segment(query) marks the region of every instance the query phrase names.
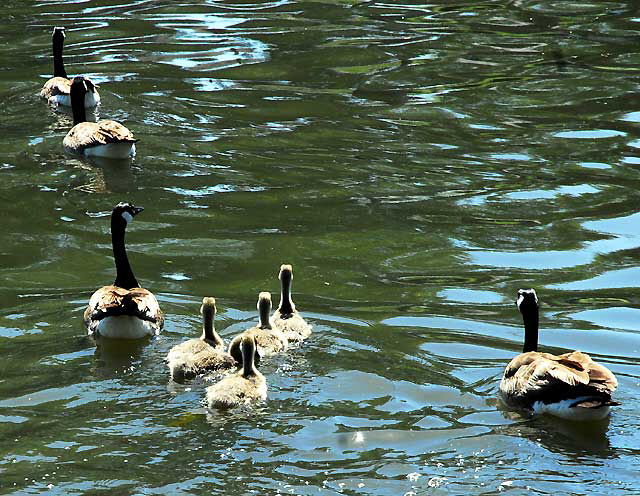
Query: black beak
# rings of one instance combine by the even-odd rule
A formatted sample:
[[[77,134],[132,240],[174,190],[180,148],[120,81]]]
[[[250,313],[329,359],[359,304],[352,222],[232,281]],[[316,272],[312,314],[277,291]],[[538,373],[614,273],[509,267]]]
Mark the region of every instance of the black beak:
[[[143,207],[137,207],[133,206],[133,217],[141,212],[145,210],[144,209]]]

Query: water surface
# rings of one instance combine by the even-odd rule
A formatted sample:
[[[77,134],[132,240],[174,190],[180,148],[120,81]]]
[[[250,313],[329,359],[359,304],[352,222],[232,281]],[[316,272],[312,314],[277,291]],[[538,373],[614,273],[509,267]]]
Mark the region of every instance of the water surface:
[[[640,301],[638,294],[640,155],[640,57],[637,50],[638,10],[634,2],[462,1],[405,2],[341,1],[97,2],[13,2],[0,29],[0,91],[6,120],[0,137],[1,267],[0,298],[0,489],[3,493],[234,494],[540,494],[639,494]],[[198,332],[201,296],[214,295],[219,303],[218,329],[226,340],[253,323],[258,291],[278,292],[277,269],[282,262],[294,264],[294,300],[314,325],[314,335],[301,347],[264,363],[270,401],[255,411],[211,415],[200,406],[205,384],[170,384],[163,358],[170,347]],[[514,298],[518,287],[535,287],[541,299],[541,348],[551,352],[580,348],[611,369],[619,377],[618,406],[605,425],[576,426],[551,419],[529,419],[498,409],[495,398],[502,368],[521,349],[522,329]],[[160,338],[118,349],[98,348],[85,335],[80,316],[92,290],[114,278],[107,218],[113,205],[125,199],[146,207],[126,236],[138,280],[156,293],[168,318]],[[68,74],[86,73],[102,86],[100,116],[122,120],[141,140],[132,163],[86,162],[63,154],[62,139],[72,123],[68,115],[52,113],[36,94],[51,72],[50,33],[53,25],[67,26],[65,52]]]

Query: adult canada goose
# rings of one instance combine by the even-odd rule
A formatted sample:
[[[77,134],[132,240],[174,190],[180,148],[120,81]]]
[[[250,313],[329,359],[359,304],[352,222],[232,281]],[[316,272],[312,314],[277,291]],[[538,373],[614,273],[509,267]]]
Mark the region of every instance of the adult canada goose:
[[[266,400],[267,396],[267,386],[265,378],[256,368],[254,361],[257,353],[256,340],[252,335],[243,335],[240,344],[242,355],[242,369],[236,373],[207,388],[206,393],[206,401],[209,408],[227,409],[247,405]]]
[[[614,375],[605,367],[596,363],[586,354],[576,351],[557,356],[537,351],[538,338],[539,308],[536,292],[532,289],[519,289],[516,304],[523,317],[525,332],[523,353],[515,357],[506,367],[500,386],[500,394],[507,404],[528,410],[535,414],[546,413],[570,420],[598,420],[606,417],[609,413],[609,406],[619,404],[610,398],[617,385],[617,381]]]
[[[240,344],[244,336],[253,336],[257,344],[259,357],[277,353],[286,349],[288,344],[288,340],[282,331],[273,327],[269,317],[272,305],[270,292],[260,292],[257,306],[259,313],[259,324],[234,337],[229,346],[229,353],[240,363],[242,363],[243,355],[240,350]]]
[[[284,333],[289,341],[301,341],[308,337],[312,331],[312,327],[304,319],[297,310],[291,296],[291,289],[293,274],[291,265],[283,264],[280,269],[279,276],[281,283],[281,292],[280,303],[272,317],[273,325]]]
[[[88,90],[87,79],[82,76],[75,76],[71,84],[71,103],[74,121],[74,125],[63,140],[63,144],[66,151],[91,156],[118,159],[125,159],[135,154],[135,144],[138,140],[133,135],[124,125],[112,120],[101,120],[97,122],[87,122],[86,110],[82,102]]]
[[[224,343],[222,339],[216,332],[214,326],[214,319],[216,311],[215,299],[211,297],[204,297],[200,311],[203,318],[203,331],[200,338],[194,338],[173,347],[169,352],[166,358],[172,379],[179,381],[193,378],[199,375],[210,371],[231,369],[237,365],[236,360],[224,351]]]
[[[90,334],[123,339],[135,339],[158,334],[163,325],[164,316],[153,293],[140,287],[132,271],[127,255],[125,245],[125,230],[127,225],[143,208],[134,206],[128,203],[119,203],[114,207],[111,217],[111,232],[113,252],[116,268],[116,278],[113,284],[98,289],[91,297],[87,308],[84,313],[84,321]]]
[[[54,69],[54,77],[47,81],[40,92],[40,96],[47,99],[50,104],[55,104],[70,107],[71,103],[70,95],[71,81],[68,77],[64,67],[63,59],[62,55],[65,35],[65,27],[54,27],[52,38]],[[89,108],[97,106],[100,101],[100,96],[97,90],[97,85],[93,84],[91,80],[86,77],[87,91],[84,97],[84,107]]]

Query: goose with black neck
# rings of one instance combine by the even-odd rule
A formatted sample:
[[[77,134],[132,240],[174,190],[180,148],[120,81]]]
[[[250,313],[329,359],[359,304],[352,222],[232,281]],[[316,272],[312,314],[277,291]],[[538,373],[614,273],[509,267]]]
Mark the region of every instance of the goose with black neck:
[[[63,140],[64,149],[68,152],[75,153],[90,157],[100,157],[114,159],[126,159],[135,155],[137,140],[131,131],[117,121],[111,120],[101,120],[97,122],[88,122],[83,101],[88,90],[87,79],[82,76],[75,76],[71,85],[71,103],[73,115],[74,125]]]
[[[125,245],[125,233],[127,225],[144,209],[127,203],[119,203],[114,207],[111,217],[111,231],[113,254],[116,267],[116,278],[113,284],[105,286],[94,292],[84,313],[84,321],[90,335],[121,339],[137,339],[158,334],[164,324],[164,317],[154,294],[140,286],[134,274],[129,261]]]
[[[71,81],[68,77],[65,68],[62,53],[66,35],[64,27],[54,27],[52,35],[52,45],[54,68],[54,77],[49,79],[44,85],[40,92],[40,96],[47,99],[50,104],[71,107],[70,91],[71,87]],[[93,83],[89,78],[85,78],[88,90],[84,96],[83,106],[87,108],[92,108],[96,106],[100,103],[100,96],[97,90],[98,86]]]
[[[533,414],[548,414],[571,420],[589,421],[600,420],[609,415],[611,406],[620,404],[612,399],[612,394],[617,387],[617,380],[610,370],[592,360],[589,355],[578,351],[557,355],[538,352],[539,305],[537,295],[534,289],[519,289],[516,304],[523,317],[525,333],[523,353],[512,359],[505,369],[500,385],[500,396],[508,406],[525,410]]]

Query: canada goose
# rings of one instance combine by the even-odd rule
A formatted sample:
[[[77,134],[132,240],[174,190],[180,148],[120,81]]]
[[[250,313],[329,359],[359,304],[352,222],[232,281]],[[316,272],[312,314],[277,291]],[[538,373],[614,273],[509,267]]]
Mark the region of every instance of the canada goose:
[[[66,35],[64,27],[54,27],[52,38],[54,69],[54,77],[47,81],[40,92],[40,96],[47,99],[50,104],[55,104],[70,107],[71,103],[70,95],[71,81],[68,77],[64,67],[62,54],[63,50],[64,39]],[[84,107],[89,108],[97,106],[100,101],[100,96],[97,90],[98,86],[94,84],[90,79],[86,78],[86,82],[88,91],[84,97]]]
[[[284,333],[289,341],[301,341],[308,337],[312,331],[312,327],[304,319],[297,310],[291,296],[291,288],[293,276],[292,266],[284,263],[280,268],[279,277],[281,284],[281,296],[279,305],[272,317],[273,325]]]
[[[116,278],[113,284],[99,289],[91,296],[88,306],[84,313],[84,321],[90,334],[104,336],[111,338],[132,339],[158,334],[163,325],[164,316],[153,293],[140,287],[130,266],[125,247],[125,230],[127,225],[138,214],[143,211],[143,207],[136,207],[128,203],[121,202],[114,207],[111,217],[111,233],[114,259],[116,267]]]
[[[240,344],[242,355],[243,369],[207,388],[206,393],[206,401],[209,408],[227,409],[250,404],[266,400],[267,396],[267,386],[265,378],[255,367],[254,360],[257,353],[256,340],[252,335],[243,335]]]
[[[244,336],[254,336],[257,344],[259,357],[273,354],[285,350],[288,344],[288,340],[282,331],[273,328],[269,317],[272,305],[270,292],[260,292],[257,306],[259,313],[259,324],[234,337],[229,346],[229,353],[240,363],[242,363],[243,356],[239,349],[241,341]]]
[[[81,154],[85,156],[93,156],[117,159],[125,159],[135,154],[135,144],[138,140],[133,135],[124,125],[112,120],[101,120],[97,122],[87,122],[85,108],[82,104],[83,99],[88,90],[87,85],[87,79],[82,76],[75,76],[71,84],[71,100],[74,125],[63,140],[63,144],[66,151]]]
[[[547,353],[537,352],[538,336],[538,299],[534,289],[519,289],[516,304],[523,317],[525,332],[523,353],[512,359],[506,368],[500,386],[500,394],[508,405],[529,410],[535,414],[546,413],[570,420],[600,420],[608,415],[610,406],[620,404],[610,399],[617,386],[617,381],[614,375],[605,367],[596,363],[586,354],[576,351],[557,356]]]
[[[222,339],[216,332],[213,324],[216,311],[215,299],[211,297],[204,297],[200,311],[203,318],[203,330],[201,338],[194,338],[173,347],[169,352],[166,358],[172,379],[179,381],[191,379],[200,374],[215,370],[221,370],[233,368],[237,365],[235,360],[229,354],[224,351],[224,343]]]

